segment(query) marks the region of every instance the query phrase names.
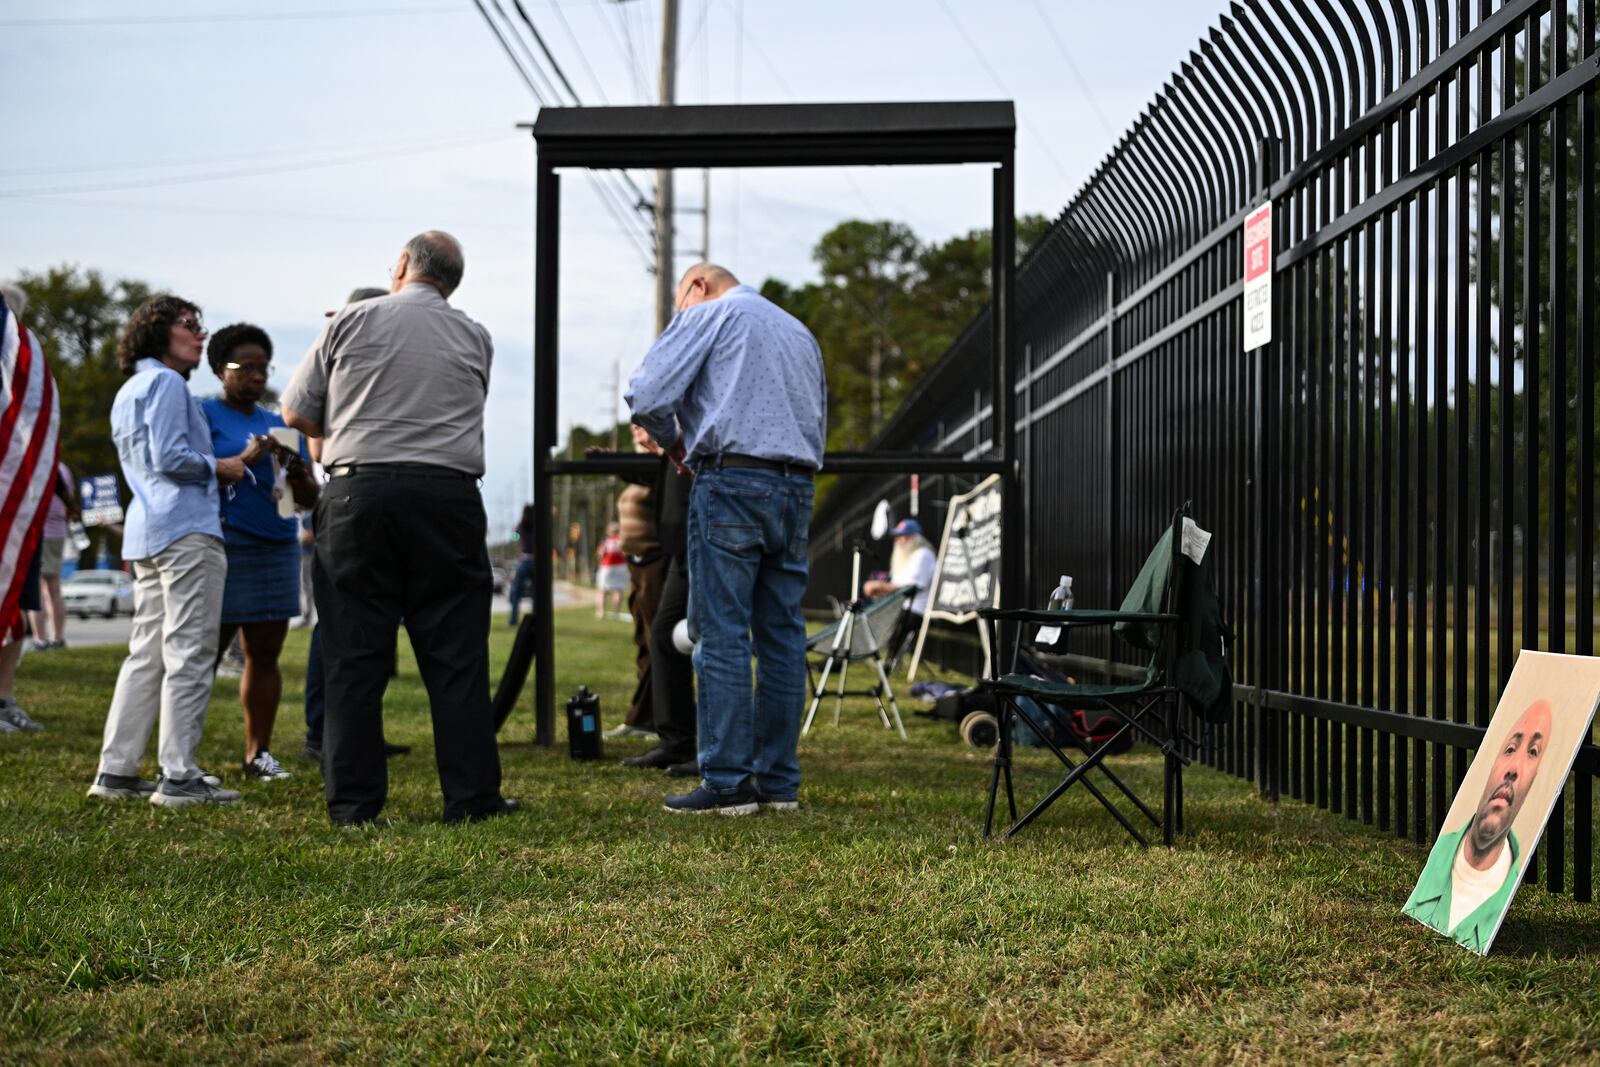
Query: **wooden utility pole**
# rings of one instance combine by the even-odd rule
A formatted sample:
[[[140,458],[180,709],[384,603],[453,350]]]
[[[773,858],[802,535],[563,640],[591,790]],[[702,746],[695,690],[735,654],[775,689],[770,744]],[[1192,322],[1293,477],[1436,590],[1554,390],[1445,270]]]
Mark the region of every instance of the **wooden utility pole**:
[[[673,175],[671,169],[659,169],[656,174],[655,223],[656,281],[657,298],[656,317],[657,332],[665,330],[673,315],[676,284],[674,260],[674,210]],[[678,23],[678,0],[663,0],[663,10],[659,92],[661,106],[668,107],[675,105],[675,95]]]

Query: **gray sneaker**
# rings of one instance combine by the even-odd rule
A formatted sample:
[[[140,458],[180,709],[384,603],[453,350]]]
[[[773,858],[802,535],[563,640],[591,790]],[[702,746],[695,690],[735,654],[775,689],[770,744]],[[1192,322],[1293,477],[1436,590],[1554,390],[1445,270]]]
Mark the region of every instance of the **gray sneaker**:
[[[88,796],[109,800],[135,800],[147,798],[156,792],[158,786],[156,782],[135,776],[117,775],[105,773],[99,773],[88,791]]]
[[[242,793],[232,790],[222,789],[210,784],[202,776],[183,780],[163,778],[155,792],[150,795],[150,803],[164,807],[186,807],[211,804],[228,804],[240,800]]]
[[[0,721],[6,722],[15,730],[27,732],[40,732],[44,730],[43,726],[34,720],[18,705],[11,698],[0,698]]]

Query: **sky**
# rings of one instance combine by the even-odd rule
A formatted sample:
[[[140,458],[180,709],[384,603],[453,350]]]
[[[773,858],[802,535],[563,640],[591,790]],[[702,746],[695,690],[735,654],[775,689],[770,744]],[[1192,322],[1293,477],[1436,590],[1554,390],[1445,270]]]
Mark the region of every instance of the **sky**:
[[[264,326],[275,342],[273,386],[283,389],[329,311],[355,286],[382,285],[406,238],[426,228],[448,229],[465,247],[466,277],[451,301],[491,330],[497,350],[486,416],[485,500],[492,536],[505,536],[531,491],[534,144],[524,129],[540,108],[472,0],[0,0],[0,70],[7,72],[6,158],[0,161],[0,280],[66,263],[148,283],[195,301],[212,329],[241,320]],[[1067,0],[680,0],[679,104],[1009,99],[1018,107],[1017,200],[1019,213],[1058,214],[1216,19],[1221,4],[1156,0],[1131,7]],[[823,232],[851,217],[907,222],[924,240],[941,240],[988,224],[989,172],[975,167],[720,171],[710,177],[709,254],[747,281],[815,279],[810,251]],[[572,174],[563,181],[560,419],[597,428],[627,414],[619,394],[653,336],[653,288],[644,218],[609,211],[599,189],[621,189],[617,176]],[[520,0],[584,105],[654,103],[662,0]],[[679,271],[698,257],[702,220],[686,210],[678,216]],[[678,174],[679,209],[701,207],[702,172]],[[221,385],[202,367],[190,387],[211,396]],[[633,182],[649,196],[652,176],[638,172]]]

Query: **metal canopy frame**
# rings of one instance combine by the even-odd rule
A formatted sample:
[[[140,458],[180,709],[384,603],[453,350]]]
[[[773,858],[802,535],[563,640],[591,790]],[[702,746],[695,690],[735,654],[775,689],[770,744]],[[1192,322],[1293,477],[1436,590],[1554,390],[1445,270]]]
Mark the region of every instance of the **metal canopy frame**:
[[[1015,454],[1013,377],[1015,261],[1015,112],[1010,101],[568,108],[543,108],[531,129],[537,152],[533,411],[534,501],[539,514],[534,545],[536,744],[553,745],[555,718],[551,478],[558,474],[608,475],[654,465],[634,456],[567,462],[551,459],[558,442],[560,179],[556,168],[644,169],[994,163],[992,211],[993,449],[989,457],[975,459],[915,453],[827,453],[823,469],[833,473],[922,473],[1000,474],[1002,481],[1002,545],[1000,581],[1002,604],[1020,605],[1024,520]]]

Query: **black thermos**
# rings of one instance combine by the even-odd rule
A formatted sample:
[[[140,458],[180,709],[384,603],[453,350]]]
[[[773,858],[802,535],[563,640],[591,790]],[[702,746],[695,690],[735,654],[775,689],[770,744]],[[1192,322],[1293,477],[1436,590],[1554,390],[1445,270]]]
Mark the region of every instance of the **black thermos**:
[[[566,704],[570,757],[576,760],[593,760],[602,758],[602,747],[599,697],[581,685],[577,692]]]

